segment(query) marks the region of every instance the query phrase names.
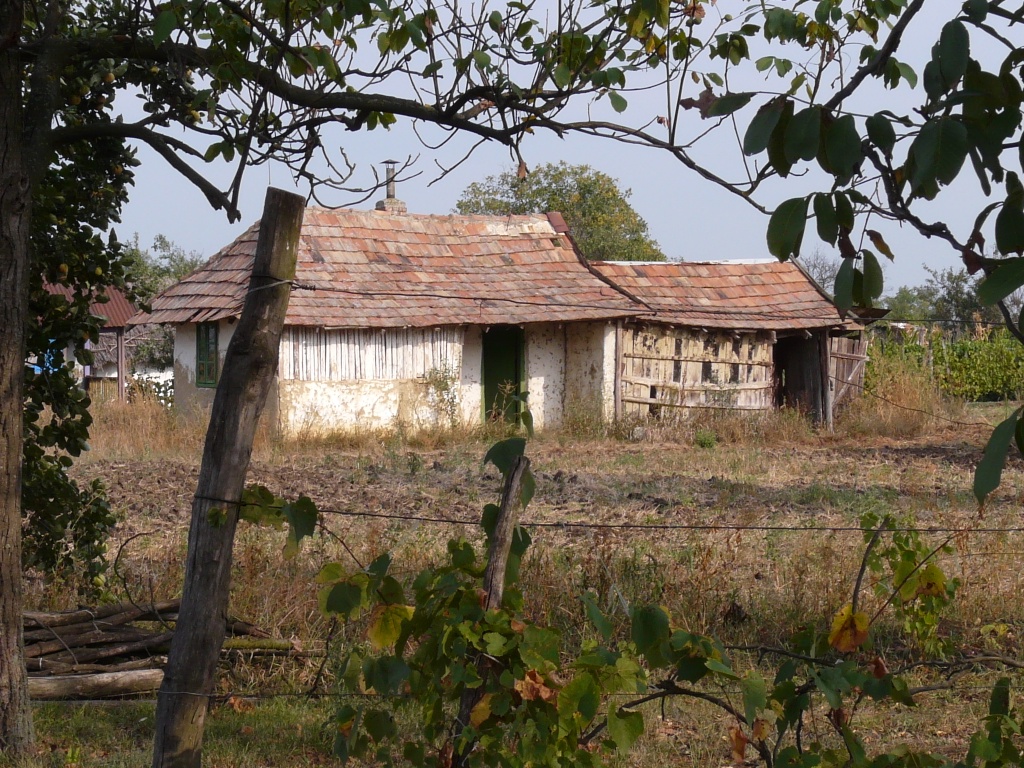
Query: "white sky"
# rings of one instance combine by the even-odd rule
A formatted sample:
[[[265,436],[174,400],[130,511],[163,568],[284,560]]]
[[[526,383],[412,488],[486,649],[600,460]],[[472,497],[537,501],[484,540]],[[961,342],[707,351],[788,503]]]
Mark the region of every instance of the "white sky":
[[[586,164],[617,179],[622,188],[632,190],[631,204],[648,223],[652,234],[668,257],[690,260],[759,258],[769,256],[765,243],[767,218],[733,195],[697,176],[665,153],[610,141],[570,135],[566,140],[540,133],[527,137],[523,150],[529,166],[562,160]],[[159,233],[185,248],[208,256],[227,244],[260,216],[266,187],[272,185],[297,190],[285,171],[263,167],[248,170],[241,202],[242,222],[229,224],[223,211],[213,211],[203,195],[146,148],[141,148],[135,186],[118,232],[123,240],[137,232],[144,247]],[[389,131],[338,134],[334,139],[359,166],[357,182],[372,182],[371,164],[383,175],[382,160],[420,156],[414,170],[423,171],[419,177],[399,183],[397,195],[413,213],[450,213],[465,186],[511,167],[508,151],[499,145],[481,145],[467,162],[431,185],[440,174],[434,160],[452,165],[473,142],[471,137],[457,137],[438,152],[423,146],[403,120]],[[903,284],[918,285],[926,280],[925,263],[934,268],[959,267],[959,260],[948,246],[875,219],[869,226],[881,232],[897,256],[894,264],[886,264],[886,293]],[[941,192],[937,202],[914,206],[926,220],[946,220],[955,234],[965,240],[977,213],[986,204],[968,161],[955,186]],[[730,178],[740,177],[742,157],[731,128],[723,125],[704,141],[699,155]],[[924,13],[911,26],[907,48],[899,58],[911,61],[920,76],[930,45],[937,39],[940,24],[950,17]],[[774,182],[761,202],[771,206],[786,198],[828,189],[823,178],[806,177]],[[890,106],[897,111],[911,93],[905,84],[894,92],[883,92],[880,80],[866,84],[872,102],[861,107],[866,114]],[[627,94],[631,104],[624,117],[632,123],[644,123],[666,109],[652,94]],[[741,136],[754,111],[767,97],[757,97],[737,115]],[[232,171],[222,163],[203,168],[208,177],[224,184]],[[831,250],[816,237],[810,221],[802,251]],[[693,134],[708,127],[695,111],[682,113]],[[745,63],[755,78],[739,87],[733,79],[733,90],[764,88],[750,61]],[[326,201],[333,205],[351,205],[354,199],[341,194]],[[605,100],[594,108],[614,118]],[[383,192],[357,207],[371,208]],[[737,0],[720,0],[718,10]],[[951,10],[960,4],[942,0]],[[912,97],[920,101],[920,85]]]

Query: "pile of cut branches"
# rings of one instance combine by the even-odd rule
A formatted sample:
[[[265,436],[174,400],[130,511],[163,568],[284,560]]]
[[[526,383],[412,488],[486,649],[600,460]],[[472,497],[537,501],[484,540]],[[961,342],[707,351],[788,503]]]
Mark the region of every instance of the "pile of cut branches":
[[[156,690],[162,681],[166,655],[172,638],[180,600],[171,600],[147,604],[123,603],[63,612],[26,612],[23,616],[25,648],[24,657],[29,676],[30,697],[34,699],[98,698],[146,692]],[[231,618],[227,626],[229,637],[225,644],[226,649],[237,643],[249,651],[288,652],[292,647],[288,641],[271,640],[269,633],[246,622]]]

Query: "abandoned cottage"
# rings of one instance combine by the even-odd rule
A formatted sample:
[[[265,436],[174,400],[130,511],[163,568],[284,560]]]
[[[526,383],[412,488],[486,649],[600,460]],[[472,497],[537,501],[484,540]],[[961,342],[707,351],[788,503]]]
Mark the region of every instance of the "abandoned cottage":
[[[556,426],[574,409],[608,420],[635,414],[663,415],[671,409],[700,406],[767,409],[789,402],[822,417],[829,406],[828,333],[842,324],[834,305],[792,264],[589,263],[579,254],[560,214],[515,216],[420,215],[391,210],[366,211],[308,208],[300,234],[297,268],[281,343],[279,369],[266,410],[283,434],[296,435],[342,429],[480,422],[486,418],[514,416],[525,393],[537,428]],[[151,314],[138,316],[134,322],[172,323],[175,328],[175,400],[184,409],[211,404],[226,349],[244,301],[258,235],[258,223],[201,268],[154,299]]]

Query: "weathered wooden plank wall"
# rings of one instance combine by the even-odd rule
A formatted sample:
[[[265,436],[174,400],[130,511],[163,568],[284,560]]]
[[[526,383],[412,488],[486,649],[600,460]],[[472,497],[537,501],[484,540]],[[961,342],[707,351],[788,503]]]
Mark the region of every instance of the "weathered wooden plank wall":
[[[830,342],[830,377],[834,385],[833,406],[837,405],[860,394],[864,385],[865,368],[868,358],[867,351],[868,341],[862,333],[860,337],[831,337]]]
[[[621,389],[623,415],[665,415],[662,409],[695,408],[730,408],[752,410],[770,409],[774,404],[773,361],[772,354],[773,335],[769,332],[732,332],[658,326],[634,326],[626,328],[622,336]]]
[[[432,370],[459,370],[464,329],[459,327],[377,329],[329,329],[302,327],[286,328],[282,338],[279,375],[281,379],[307,381],[383,380],[406,380],[424,377]]]

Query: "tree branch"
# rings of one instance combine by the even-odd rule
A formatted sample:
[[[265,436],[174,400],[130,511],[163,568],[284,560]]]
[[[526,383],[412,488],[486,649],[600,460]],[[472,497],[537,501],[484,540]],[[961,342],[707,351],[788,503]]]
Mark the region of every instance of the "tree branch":
[[[854,92],[867,77],[878,73],[899,46],[903,33],[915,15],[920,11],[924,4],[924,0],[912,0],[902,15],[893,27],[891,32],[884,45],[867,64],[856,71],[848,83],[823,105],[826,110],[833,111],[849,96]]]

